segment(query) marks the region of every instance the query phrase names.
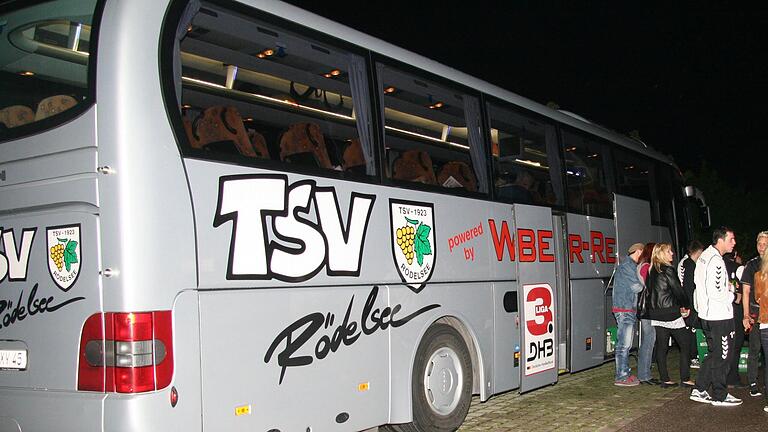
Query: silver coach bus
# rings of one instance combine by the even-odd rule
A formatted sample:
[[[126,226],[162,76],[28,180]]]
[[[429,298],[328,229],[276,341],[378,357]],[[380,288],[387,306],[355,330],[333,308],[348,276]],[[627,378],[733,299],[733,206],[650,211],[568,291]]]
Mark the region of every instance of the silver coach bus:
[[[557,382],[559,373],[584,370],[610,359],[610,275],[629,243],[672,240],[680,248],[692,233],[680,172],[669,159],[636,141],[569,114],[546,107],[442,65],[284,3],[270,0],[7,1],[0,5],[0,419],[0,431],[60,431],[237,430],[290,431],[361,430],[377,426],[399,431],[448,431],[462,424],[473,394],[483,400],[509,390],[527,391]]]

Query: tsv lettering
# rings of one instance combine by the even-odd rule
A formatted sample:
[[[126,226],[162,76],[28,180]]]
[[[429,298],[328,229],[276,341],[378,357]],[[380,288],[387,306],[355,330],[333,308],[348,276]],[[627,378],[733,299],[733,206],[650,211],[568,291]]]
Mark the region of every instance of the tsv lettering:
[[[338,351],[342,346],[351,346],[363,335],[369,336],[379,331],[402,326],[418,316],[430,310],[440,307],[439,303],[425,306],[410,314],[400,318],[402,305],[398,304],[393,307],[386,306],[382,309],[375,306],[379,289],[375,285],[371,290],[362,310],[359,321],[350,320],[355,297],[352,295],[341,323],[334,327],[335,314],[331,312],[324,313],[316,312],[307,315],[295,321],[278,334],[267,350],[264,359],[264,363],[269,363],[279,346],[283,345],[282,351],[278,352],[276,357],[277,363],[281,368],[279,384],[282,384],[287,368],[304,366],[312,364],[315,359],[321,360]],[[296,355],[297,352],[319,332],[326,332],[316,339],[313,355]]]
[[[359,276],[366,232],[376,196],[357,193],[351,193],[346,220],[343,219],[338,198],[334,187],[317,187],[313,180],[298,181],[289,185],[286,175],[245,175],[221,177],[220,181],[217,211],[212,226],[218,227],[230,220],[232,224],[227,279],[276,279],[293,282],[305,281],[313,277],[325,267],[328,276]]]
[[[22,230],[20,246],[18,246],[13,230],[7,230],[0,228],[3,247],[3,252],[0,252],[0,283],[7,277],[9,281],[22,281],[26,280],[28,269],[30,253],[36,231],[36,228],[30,228]]]

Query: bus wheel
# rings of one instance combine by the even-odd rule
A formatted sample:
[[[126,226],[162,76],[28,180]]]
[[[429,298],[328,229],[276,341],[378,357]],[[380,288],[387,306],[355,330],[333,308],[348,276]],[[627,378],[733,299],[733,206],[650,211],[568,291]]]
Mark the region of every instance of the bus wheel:
[[[405,425],[397,425],[392,429],[403,432],[433,432],[454,431],[462,424],[468,412],[471,400],[472,378],[471,360],[469,352],[460,334],[453,327],[443,324],[435,324],[428,329],[423,338],[417,351],[412,375],[412,388],[413,422]]]

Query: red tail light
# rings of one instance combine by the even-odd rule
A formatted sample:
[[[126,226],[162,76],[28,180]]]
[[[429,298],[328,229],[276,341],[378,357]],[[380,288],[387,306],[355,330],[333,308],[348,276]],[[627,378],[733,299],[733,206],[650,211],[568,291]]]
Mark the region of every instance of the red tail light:
[[[170,311],[154,311],[156,312],[114,313],[94,314],[85,321],[81,337],[78,374],[78,390],[126,393],[138,393],[162,389],[170,385],[173,373],[172,316]]]

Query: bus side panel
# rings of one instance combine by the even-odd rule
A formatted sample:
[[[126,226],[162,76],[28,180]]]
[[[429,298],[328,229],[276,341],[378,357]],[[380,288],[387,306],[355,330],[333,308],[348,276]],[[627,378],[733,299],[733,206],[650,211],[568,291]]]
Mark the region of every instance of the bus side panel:
[[[569,344],[570,370],[574,372],[600,364],[605,360],[605,331],[610,311],[606,306],[608,298],[604,280],[610,276],[618,260],[615,225],[613,220],[567,214],[568,236],[568,254],[570,265],[570,297],[568,304],[570,311],[570,324],[571,333]]]
[[[155,430],[201,431],[202,427],[201,420],[202,416],[201,397],[199,317],[197,291],[190,290],[180,293],[173,306],[174,350],[174,376],[171,386],[156,392],[134,395],[108,393],[104,405],[105,431],[114,432],[150,431]],[[178,401],[175,407],[171,404],[171,388],[177,389]]]
[[[604,361],[605,345],[605,332],[604,321],[605,311],[604,294],[605,290],[602,280],[598,279],[571,280],[571,297],[570,301],[571,315],[570,327],[571,331],[571,373],[598,365]]]
[[[499,393],[520,387],[521,371],[520,367],[522,363],[521,336],[518,285],[515,281],[494,283],[494,303],[493,374],[493,393]]]
[[[0,420],[0,431],[46,431],[67,432],[102,431],[102,405],[105,394],[93,392],[60,392],[33,390],[4,389],[0,391],[0,407],[13,409],[10,416],[3,414],[0,419],[10,419],[14,422]],[[17,429],[2,429],[7,426],[13,426]]]
[[[300,430],[359,430],[387,422],[389,387],[388,361],[389,341],[388,319],[403,318],[414,311],[405,305],[393,318],[382,312],[387,308],[388,290],[373,286],[337,288],[295,288],[264,290],[236,290],[200,292],[204,430],[208,431],[271,430],[293,431]]]
[[[486,398],[492,388],[493,366],[493,343],[494,315],[490,312],[494,310],[493,283],[458,283],[454,284],[428,284],[420,295],[416,295],[409,289],[402,285],[390,287],[390,305],[401,305],[406,314],[435,305],[439,305],[408,323],[409,330],[397,329],[391,332],[392,348],[391,356],[392,384],[392,402],[390,423],[404,423],[412,421],[411,387],[414,359],[423,335],[433,322],[443,317],[456,317],[473,340],[474,347],[468,346],[469,350],[475,349],[478,364],[472,366],[480,372],[473,375],[476,383],[472,387],[481,389],[481,399]],[[499,367],[512,368],[512,358]]]

